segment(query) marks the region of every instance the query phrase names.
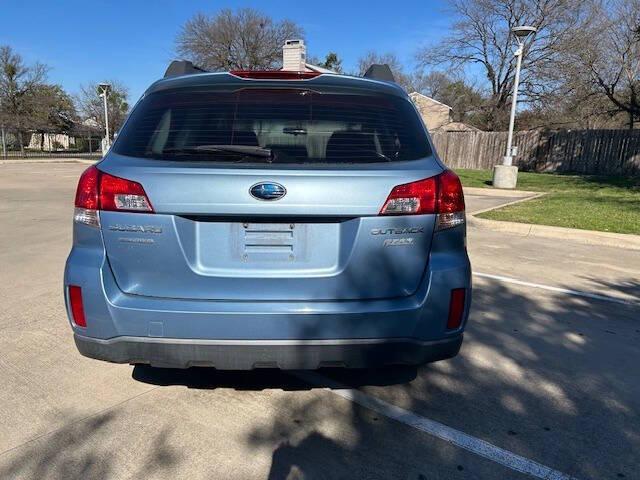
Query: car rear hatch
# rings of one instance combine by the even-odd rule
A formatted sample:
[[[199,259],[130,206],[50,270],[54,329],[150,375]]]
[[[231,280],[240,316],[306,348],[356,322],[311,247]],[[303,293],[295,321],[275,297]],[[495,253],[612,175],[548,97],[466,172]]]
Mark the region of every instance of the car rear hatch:
[[[102,229],[109,263],[119,286],[126,293],[158,297],[223,300],[337,300],[387,298],[410,295],[417,289],[427,263],[435,215],[397,216],[377,216],[393,186],[407,181],[406,171],[287,171],[233,170],[190,167],[133,168],[127,166],[127,177],[143,185],[156,213],[101,212]],[[273,181],[285,186],[287,194],[277,202],[260,201],[250,196],[249,189],[258,182]]]
[[[127,294],[184,299],[249,301],[354,300],[391,298],[411,295],[418,287],[427,265],[436,214],[380,216],[381,209],[394,187],[441,174],[442,168],[431,156],[426,136],[419,121],[398,117],[415,111],[397,105],[406,99],[375,98],[370,95],[330,95],[307,90],[246,90],[236,91],[180,91],[144,101],[136,108],[107,159],[98,166],[102,173],[140,183],[154,212],[100,211],[100,219],[108,261],[120,289]],[[228,144],[252,147],[246,155],[227,148]]]

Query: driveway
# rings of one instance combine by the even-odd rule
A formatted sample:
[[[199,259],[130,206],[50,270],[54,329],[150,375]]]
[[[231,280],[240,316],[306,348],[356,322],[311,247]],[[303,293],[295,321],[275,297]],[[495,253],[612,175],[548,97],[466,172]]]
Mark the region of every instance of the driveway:
[[[166,370],[103,363],[81,357],[75,350],[64,310],[61,283],[64,263],[70,244],[73,195],[77,178],[86,165],[0,165],[0,386],[0,479],[65,479],[114,478],[263,479],[367,478],[424,480],[439,479],[569,478],[590,479],[640,478],[640,255],[631,251],[514,236],[470,229],[468,243],[474,269],[474,303],[463,350],[457,358],[419,368],[392,368],[363,371],[280,372],[266,371],[231,373],[208,369]],[[467,200],[469,211],[484,208],[471,195]]]

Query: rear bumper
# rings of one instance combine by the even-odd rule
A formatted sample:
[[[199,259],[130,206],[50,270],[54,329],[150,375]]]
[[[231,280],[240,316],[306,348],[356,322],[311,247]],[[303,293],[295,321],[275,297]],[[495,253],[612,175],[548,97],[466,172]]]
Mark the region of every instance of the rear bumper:
[[[80,352],[88,357],[119,363],[143,363],[166,367],[213,366],[220,369],[249,369],[261,367],[277,367],[283,369],[311,369],[332,365],[363,367],[390,364],[420,364],[454,356],[458,352],[471,303],[471,272],[464,242],[464,227],[458,227],[434,234],[429,262],[418,290],[409,296],[371,300],[318,301],[311,298],[298,301],[250,301],[251,292],[247,292],[248,301],[213,301],[147,297],[123,293],[116,283],[103,249],[99,230],[75,225],[74,244],[65,269],[64,288],[67,310]],[[459,328],[454,331],[447,329],[451,290],[463,287],[467,292],[463,320]],[[81,286],[87,326],[83,329],[73,323],[69,307],[68,288],[71,284]],[[365,277],[353,281],[365,282]]]
[[[74,339],[80,353],[87,357],[118,363],[143,363],[158,367],[183,368],[194,366],[214,367],[221,370],[248,370],[258,368],[303,369],[316,369],[322,367],[338,367],[359,368],[389,365],[418,365],[454,357],[460,349],[463,335],[436,341],[423,341],[412,339],[355,339],[333,340],[214,340],[135,337],[117,337],[105,340],[83,336],[76,333]]]
[[[455,337],[464,330],[471,302],[471,271],[464,244],[463,228],[458,227],[435,235],[428,267],[418,290],[409,296],[371,300],[317,301],[312,298],[299,301],[250,301],[251,292],[247,292],[248,301],[210,301],[147,297],[122,293],[116,283],[103,249],[85,247],[78,238],[68,259],[65,272],[64,289],[69,319],[68,285],[81,285],[87,328],[80,328],[71,322],[74,332],[81,336],[104,340],[129,338],[214,340],[235,341],[297,341],[343,339],[409,339],[417,341],[438,341]],[[467,292],[464,316],[461,326],[455,332],[447,328],[451,290],[463,287]],[[99,231],[85,232],[76,227],[76,238],[82,234],[100,235]],[[366,282],[367,278],[358,278],[353,281]],[[90,244],[99,244],[95,237]]]

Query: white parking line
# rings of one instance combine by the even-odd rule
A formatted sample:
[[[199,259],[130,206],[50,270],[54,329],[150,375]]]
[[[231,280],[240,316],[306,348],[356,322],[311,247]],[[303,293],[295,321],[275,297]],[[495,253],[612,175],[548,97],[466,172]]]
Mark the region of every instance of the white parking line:
[[[389,418],[419,430],[499,464],[518,472],[537,478],[549,480],[577,480],[576,478],[509,451],[440,423],[421,416],[417,414],[374,397],[355,389],[350,389],[316,373],[310,372],[296,372],[295,375],[303,380],[315,385],[332,385],[326,390],[376,412]]]
[[[636,305],[640,304],[640,300],[627,300],[599,294],[588,292],[568,289],[546,285],[524,281],[509,277],[476,272],[472,272],[474,276],[496,280],[507,283],[510,283],[560,293],[587,298],[614,303],[629,305]]]

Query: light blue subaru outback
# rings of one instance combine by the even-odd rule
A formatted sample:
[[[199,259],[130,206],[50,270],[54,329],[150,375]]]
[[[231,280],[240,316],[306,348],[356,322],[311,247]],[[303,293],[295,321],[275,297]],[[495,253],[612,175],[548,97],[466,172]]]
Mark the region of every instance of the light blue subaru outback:
[[[113,362],[169,367],[211,366],[220,369],[355,367],[425,363],[455,356],[459,352],[471,299],[470,263],[466,252],[464,198],[459,178],[439,161],[420,117],[406,93],[394,83],[378,79],[375,69],[363,78],[329,74],[286,72],[254,72],[204,73],[185,63],[173,63],[164,79],[152,84],[133,110],[105,159],[83,172],[76,192],[73,243],[64,274],[64,294],[77,348],[85,356]]]

